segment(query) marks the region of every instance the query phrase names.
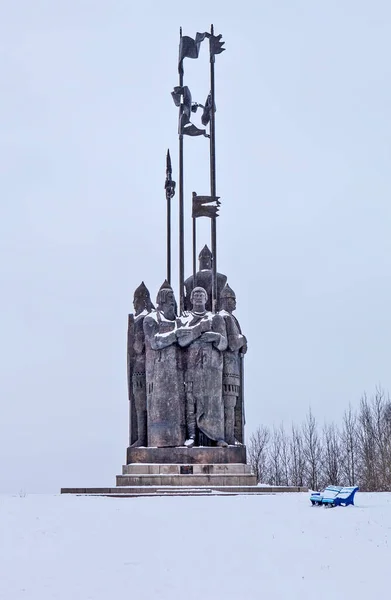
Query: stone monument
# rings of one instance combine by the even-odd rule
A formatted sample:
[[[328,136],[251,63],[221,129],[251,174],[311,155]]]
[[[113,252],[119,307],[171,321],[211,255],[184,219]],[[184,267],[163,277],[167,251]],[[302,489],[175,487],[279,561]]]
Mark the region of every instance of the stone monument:
[[[177,186],[172,179],[171,156],[167,153],[165,189],[167,204],[167,262],[166,279],[157,293],[155,310],[144,282],[135,292],[135,315],[129,315],[128,342],[128,370],[131,434],[123,475],[117,477],[117,485],[151,485],[152,466],[154,475],[167,475],[172,485],[210,485],[212,474],[218,484],[254,484],[255,480],[246,464],[246,449],[244,443],[243,359],[247,349],[247,341],[233,312],[236,308],[236,296],[227,283],[227,275],[217,272],[217,220],[221,203],[216,191],[215,124],[215,104],[214,71],[216,56],[224,50],[220,35],[214,35],[213,26],[210,32],[196,35],[194,39],[181,34],[178,61],[179,85],[175,86],[172,96],[179,111],[179,284],[177,305],[171,279],[171,203]],[[207,196],[192,192],[191,213],[193,227],[192,246],[193,273],[185,280],[184,271],[186,252],[184,233],[185,200],[183,147],[186,136],[209,139],[210,191]],[[209,40],[211,88],[204,105],[193,102],[189,87],[184,85],[184,58],[197,58],[201,42]],[[197,220],[202,217],[210,220],[211,250],[205,242],[198,256],[199,266],[196,270],[197,242]],[[193,115],[202,107],[202,128],[193,122]]]
[[[157,292],[155,309],[147,286],[142,282],[134,292],[134,313],[128,316],[127,364],[130,425],[126,464],[121,475],[117,476],[117,488],[72,489],[64,488],[64,493],[99,493],[120,494],[165,492],[188,487],[231,492],[254,489],[256,479],[246,461],[246,448],[244,444],[244,356],[247,351],[247,340],[235,315],[236,295],[227,283],[227,276],[217,271],[217,220],[221,203],[216,188],[215,66],[216,56],[224,51],[221,35],[215,35],[212,25],[210,32],[199,33],[193,38],[180,34],[178,67],[179,81],[171,95],[179,111],[178,134],[179,194],[179,245],[178,260],[179,282],[176,301],[171,274],[171,204],[177,186],[172,179],[171,156],[167,152],[165,191],[166,199],[167,257],[165,280]],[[187,136],[200,138],[196,143],[202,143],[209,154],[210,189],[205,196],[192,191],[191,202],[185,202],[184,177],[184,140]],[[193,101],[189,87],[184,85],[184,59],[198,59],[200,46],[206,39],[209,43],[210,87],[204,106]],[[206,217],[210,223],[210,249],[203,239],[199,257],[199,270],[196,269],[197,245],[197,220]],[[184,218],[192,213],[192,243],[186,253]],[[185,258],[192,256],[192,274],[185,280]],[[201,125],[191,122],[198,108],[202,108]]]

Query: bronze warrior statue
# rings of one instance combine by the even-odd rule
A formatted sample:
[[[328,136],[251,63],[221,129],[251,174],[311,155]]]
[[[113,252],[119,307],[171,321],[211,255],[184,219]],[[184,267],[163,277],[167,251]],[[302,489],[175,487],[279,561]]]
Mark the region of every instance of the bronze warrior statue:
[[[238,321],[232,313],[236,308],[236,297],[234,291],[226,284],[220,296],[220,307],[221,309],[219,313],[224,320],[227,333],[228,345],[223,356],[223,393],[224,409],[225,431],[225,439],[230,445],[235,443],[235,439],[240,443],[244,443],[244,419],[243,402],[241,394],[241,385],[242,387],[241,374],[242,373],[241,364],[242,357],[247,351],[247,341],[245,336],[241,333],[241,329]]]
[[[165,281],[158,292],[157,299],[157,309],[144,319],[144,328],[146,352],[146,374],[148,417],[148,446],[157,447],[170,447],[183,446],[185,439],[185,409],[184,386],[184,374],[182,362],[182,351],[177,342],[176,303],[173,291],[170,285]]]
[[[224,409],[222,393],[223,352],[227,346],[226,329],[224,319],[218,314],[214,314],[206,310],[208,295],[205,289],[201,287],[197,287],[192,290],[190,297],[192,308],[190,312],[183,315],[180,320],[181,324],[177,331],[178,342],[180,346],[187,349],[186,357],[187,367],[185,383],[186,387],[186,404],[187,438],[185,445],[189,447],[194,445],[196,438],[196,426],[211,442],[223,447],[227,446],[224,436]]]

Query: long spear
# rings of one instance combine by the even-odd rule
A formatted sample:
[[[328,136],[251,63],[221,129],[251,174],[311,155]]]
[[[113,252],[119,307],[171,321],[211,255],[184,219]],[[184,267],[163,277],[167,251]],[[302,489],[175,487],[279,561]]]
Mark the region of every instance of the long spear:
[[[192,216],[192,240],[193,244],[192,251],[192,257],[193,275],[193,279],[192,286],[194,289],[197,285],[196,280],[196,250],[197,246],[196,237],[196,217],[194,213],[194,198],[196,195],[194,191],[193,194],[193,200],[192,207],[193,205]]]
[[[180,314],[182,314],[184,307],[184,184],[183,161],[183,134],[181,128],[179,130],[179,306]],[[179,68],[179,87],[183,88],[183,69]],[[180,46],[181,48],[182,27],[180,27]],[[181,115],[181,107],[179,107],[179,119]]]
[[[166,162],[166,175],[165,186],[167,206],[167,276],[166,278],[168,283],[171,283],[171,200],[175,194],[175,190],[176,182],[172,180],[172,171],[170,153],[167,149]]]
[[[212,197],[216,197],[216,168],[215,145],[215,77],[214,70],[215,56],[212,50],[212,41],[214,33],[214,28],[212,23],[211,28],[211,37],[209,41],[210,47],[210,85],[211,105],[210,128],[210,193]],[[215,216],[211,218],[211,234],[212,256],[212,311],[216,312],[217,290],[217,235],[216,218]]]

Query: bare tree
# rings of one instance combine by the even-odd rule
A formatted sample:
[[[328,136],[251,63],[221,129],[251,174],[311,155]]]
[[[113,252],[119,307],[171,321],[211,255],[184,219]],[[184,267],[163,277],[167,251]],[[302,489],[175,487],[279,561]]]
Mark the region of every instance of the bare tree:
[[[314,490],[318,489],[321,465],[321,448],[316,420],[310,408],[305,422],[303,426],[303,445],[304,455],[306,462],[306,480],[309,487]]]
[[[391,401],[388,395],[384,406],[383,417],[383,423],[385,435],[385,453],[386,457],[385,466],[385,476],[386,488],[389,492],[391,489]]]
[[[265,426],[259,426],[254,433],[250,436],[248,448],[248,461],[253,471],[257,478],[257,481],[266,481],[267,450],[270,438],[270,434],[269,429]]]
[[[290,443],[289,447],[290,455],[290,483],[294,486],[304,486],[306,462],[305,459],[303,445],[303,440],[302,431],[293,424],[292,425]]]
[[[375,475],[375,479],[371,484],[376,490],[383,491],[390,489],[391,481],[391,450],[390,427],[391,405],[390,399],[386,396],[384,391],[381,387],[377,387],[375,394],[371,399],[368,407],[371,414],[371,433],[373,437],[372,442],[374,446],[373,453],[374,464],[373,469]]]
[[[251,435],[248,450],[249,462],[258,480],[277,485],[307,486],[316,490],[322,485],[359,485],[363,491],[391,491],[391,398],[379,387],[370,399],[364,394],[356,411],[350,406],[345,410],[340,430],[335,423],[326,423],[320,435],[316,420],[310,407],[304,423],[300,428],[294,423],[288,436],[282,424],[271,431],[265,426],[260,427]]]
[[[360,401],[360,406],[358,416],[357,438],[358,442],[359,465],[360,479],[360,487],[366,491],[376,491],[379,487],[379,483],[377,453],[374,423],[370,402],[365,394]]]
[[[290,485],[290,466],[291,462],[290,447],[290,441],[286,431],[282,422],[280,426],[281,438],[281,456],[282,478],[282,485],[286,486]]]
[[[357,417],[350,404],[349,405],[348,409],[344,412],[342,425],[341,438],[341,466],[342,476],[349,486],[352,486],[356,484],[358,465],[357,466],[358,456],[358,442],[357,438],[358,432]]]
[[[289,445],[286,433],[282,423],[278,428],[274,427],[270,443],[268,455],[268,483],[272,485],[289,485],[289,465],[290,461],[289,452]]]
[[[331,423],[332,424],[325,424],[323,428],[322,437],[322,485],[337,485],[340,483],[341,475],[341,460],[340,437],[339,432],[335,424]]]

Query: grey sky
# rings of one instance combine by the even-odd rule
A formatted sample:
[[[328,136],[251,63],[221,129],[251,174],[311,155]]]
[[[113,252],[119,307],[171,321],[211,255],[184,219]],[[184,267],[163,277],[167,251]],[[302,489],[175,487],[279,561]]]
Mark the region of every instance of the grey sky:
[[[134,290],[143,278],[154,297],[165,275],[164,153],[169,146],[177,179],[177,113],[169,93],[177,81],[178,26],[188,35],[207,29],[212,21],[225,38],[227,51],[216,59],[217,190],[223,201],[218,225],[219,265],[238,295],[238,316],[250,341],[246,365],[247,433],[261,423],[302,421],[310,404],[318,419],[340,419],[344,408],[378,383],[390,387],[391,291],[390,181],[391,9],[389,2],[359,0],[232,2],[137,2],[121,0],[0,0],[0,100],[1,282],[1,340],[0,491],[58,491],[60,486],[109,485],[120,470],[127,442],[126,325]],[[188,226],[191,192],[208,193],[207,140],[197,138],[185,140]],[[185,80],[197,101],[204,102],[209,87],[206,49],[197,61],[185,60]],[[189,234],[186,275],[191,269]],[[209,241],[205,225],[199,246]]]

